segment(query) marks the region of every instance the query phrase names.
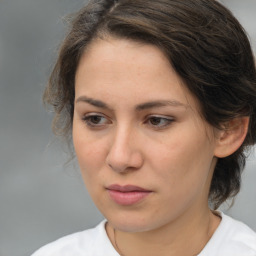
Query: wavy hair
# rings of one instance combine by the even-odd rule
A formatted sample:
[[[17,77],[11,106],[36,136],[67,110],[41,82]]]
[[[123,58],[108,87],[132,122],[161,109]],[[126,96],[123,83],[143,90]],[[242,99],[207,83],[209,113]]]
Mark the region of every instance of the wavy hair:
[[[82,54],[93,40],[99,38],[111,37],[128,39],[155,45],[162,50],[177,73],[190,91],[197,99],[201,108],[201,114],[206,121],[214,127],[221,128],[222,124],[237,117],[246,116],[250,117],[248,133],[241,147],[234,153],[227,157],[218,159],[214,172],[209,193],[209,200],[216,210],[226,199],[234,197],[239,191],[241,183],[241,173],[245,165],[245,150],[256,142],[256,75],[255,64],[251,47],[246,34],[242,26],[229,10],[215,0],[92,0],[73,17],[70,30],[61,47],[57,61],[50,77],[49,83],[44,94],[44,101],[53,106],[55,113],[53,125],[55,131],[67,137],[72,128],[74,104],[74,85],[76,71]]]

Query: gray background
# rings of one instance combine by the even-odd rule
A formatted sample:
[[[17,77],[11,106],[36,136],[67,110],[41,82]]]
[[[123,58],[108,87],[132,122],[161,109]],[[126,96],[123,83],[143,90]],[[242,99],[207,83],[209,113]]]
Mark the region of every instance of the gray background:
[[[0,256],[24,256],[29,255],[37,248],[57,238],[67,234],[94,226],[102,218],[91,201],[82,182],[77,165],[74,161],[66,165],[64,164],[68,158],[63,144],[56,140],[51,131],[51,114],[46,113],[41,102],[41,95],[56,56],[58,46],[65,33],[64,16],[79,9],[86,1],[78,0],[0,0],[0,159]],[[254,229],[256,229],[256,220],[255,216],[256,206],[256,190],[255,186],[256,176],[256,159],[254,155],[248,162],[244,177],[242,191],[238,197],[235,205],[228,213],[250,225]],[[256,50],[256,0],[222,0],[226,5],[230,7],[249,33],[254,50]]]

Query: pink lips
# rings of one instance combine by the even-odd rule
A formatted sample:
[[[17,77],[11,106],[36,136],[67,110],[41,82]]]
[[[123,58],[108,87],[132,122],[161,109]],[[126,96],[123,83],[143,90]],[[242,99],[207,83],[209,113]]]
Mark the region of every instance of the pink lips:
[[[115,202],[120,205],[126,205],[126,206],[135,204],[137,203],[149,195],[152,191],[147,190],[137,186],[129,185],[121,186],[116,184],[110,185],[112,186],[107,187],[108,192],[110,196],[114,201]]]

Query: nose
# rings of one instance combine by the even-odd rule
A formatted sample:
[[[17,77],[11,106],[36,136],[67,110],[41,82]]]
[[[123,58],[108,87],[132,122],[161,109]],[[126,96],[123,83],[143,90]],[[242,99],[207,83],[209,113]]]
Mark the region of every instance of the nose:
[[[138,170],[143,164],[143,158],[142,153],[140,150],[139,145],[135,131],[131,131],[131,129],[120,129],[116,131],[116,132],[112,141],[106,160],[107,164],[110,168],[116,172],[123,173],[127,172],[130,170]]]

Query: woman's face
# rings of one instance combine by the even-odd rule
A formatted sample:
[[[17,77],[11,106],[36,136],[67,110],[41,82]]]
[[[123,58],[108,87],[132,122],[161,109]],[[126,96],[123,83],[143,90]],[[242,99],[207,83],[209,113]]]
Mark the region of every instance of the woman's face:
[[[93,200],[99,209],[112,225],[120,230],[133,232],[153,230],[186,216],[193,216],[204,209],[208,208],[208,192],[216,160],[214,156],[215,146],[215,139],[213,129],[200,117],[198,104],[195,99],[186,88],[161,51],[155,46],[136,43],[132,41],[116,39],[94,41],[81,58],[76,75],[75,84],[75,103],[73,125],[73,141],[78,160],[85,184]]]

